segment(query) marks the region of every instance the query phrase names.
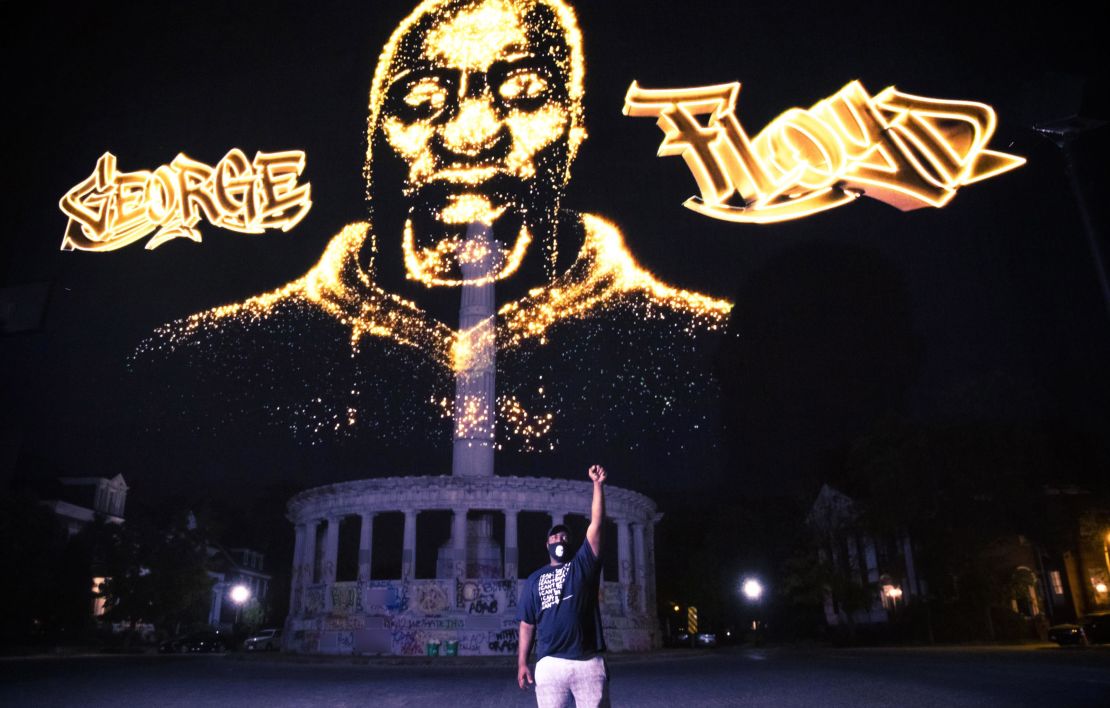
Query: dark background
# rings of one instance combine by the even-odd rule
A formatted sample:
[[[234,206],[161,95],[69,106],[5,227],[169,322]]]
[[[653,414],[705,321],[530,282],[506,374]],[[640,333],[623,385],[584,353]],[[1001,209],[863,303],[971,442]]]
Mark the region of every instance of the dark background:
[[[1060,149],[1031,130],[1031,124],[1073,115],[1105,116],[1106,74],[1096,74],[1095,21],[975,3],[919,4],[901,11],[886,3],[598,3],[577,7],[586,42],[588,139],[579,155],[565,206],[608,217],[621,227],[634,255],[666,282],[735,300],[731,334],[715,357],[723,388],[722,477],[700,485],[696,469],[611,469],[612,483],[654,494],[664,510],[713,507],[744,495],[811,498],[821,481],[836,480],[854,443],[890,420],[1024,426],[1058,452],[1045,476],[1095,482],[1107,463],[1110,321]],[[363,165],[367,95],[380,47],[410,6],[406,3],[201,2],[161,6],[119,2],[62,13],[45,5],[7,29],[8,167],[2,277],[7,299],[33,324],[2,337],[3,465],[17,474],[125,475],[135,500],[179,493],[234,499],[245,507],[282,505],[288,491],[351,477],[379,475],[372,444],[357,452],[366,464],[353,466],[324,445],[289,452],[287,441],[246,440],[234,448],[187,437],[151,439],[125,396],[125,357],[157,324],[277,287],[305,273],[340,227],[365,216]],[[857,77],[873,95],[888,85],[923,96],[983,101],[996,107],[1000,123],[991,147],[1028,157],[1027,166],[962,190],[946,208],[904,213],[869,199],[799,221],[767,226],[729,224],[698,216],[680,204],[697,189],[682,160],[654,157],[662,135],[651,120],[625,118],[620,111],[629,83],[668,88],[741,80],[738,116],[752,136],[787,107],[812,105]],[[66,221],[56,203],[110,149],[123,171],[155,168],[182,152],[212,165],[233,146],[245,151],[303,149],[315,206],[295,230],[248,237],[201,224],[203,244],[177,240],[150,252],[138,244],[107,254],[58,251]],[[1073,144],[1095,228],[1105,228],[1107,130],[1101,128]],[[575,468],[592,456],[565,441],[555,454]]]

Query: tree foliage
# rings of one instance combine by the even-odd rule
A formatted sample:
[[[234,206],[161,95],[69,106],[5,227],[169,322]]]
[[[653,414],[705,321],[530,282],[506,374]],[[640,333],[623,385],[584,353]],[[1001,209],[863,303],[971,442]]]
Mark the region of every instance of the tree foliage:
[[[125,525],[101,530],[106,532],[102,575],[108,578],[102,591],[107,600],[109,619],[123,622],[148,622],[165,631],[176,632],[179,628],[204,621],[211,596],[212,578],[206,573],[207,542],[203,529],[196,525],[194,517],[184,510],[168,513],[164,510],[140,510],[130,515]]]

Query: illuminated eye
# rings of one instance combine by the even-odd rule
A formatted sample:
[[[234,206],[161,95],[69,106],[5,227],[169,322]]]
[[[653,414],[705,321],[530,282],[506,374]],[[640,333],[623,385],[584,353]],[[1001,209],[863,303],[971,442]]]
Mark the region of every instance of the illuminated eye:
[[[442,109],[447,100],[447,90],[434,78],[424,78],[411,85],[403,98],[405,104],[415,109],[432,112]]]
[[[510,75],[498,88],[498,92],[501,98],[507,101],[516,101],[541,98],[548,90],[548,82],[540,73],[533,71],[524,71]]]

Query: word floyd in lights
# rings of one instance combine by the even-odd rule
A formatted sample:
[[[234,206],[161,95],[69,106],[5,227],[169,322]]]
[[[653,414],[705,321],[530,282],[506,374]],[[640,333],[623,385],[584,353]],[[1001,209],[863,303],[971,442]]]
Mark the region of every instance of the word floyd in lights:
[[[807,109],[789,108],[753,138],[749,138],[735,112],[740,83],[677,89],[644,89],[633,81],[626,95],[623,111],[628,116],[654,116],[665,135],[658,156],[681,155],[692,172],[702,195],[686,200],[686,207],[710,217],[736,222],[769,223],[800,218],[867,196],[906,211],[928,206],[941,207],[951,200],[958,188],[1024,165],[1024,158],[985,149],[996,128],[996,116],[990,106],[975,102],[935,99],[905,94],[890,86],[872,98],[859,81],[852,81],[831,97]],[[708,116],[703,124],[695,117]]]
[[[196,227],[202,216],[212,225],[241,233],[259,234],[268,229],[290,230],[304,218],[312,204],[310,184],[296,184],[306,164],[304,151],[258,152],[252,161],[238,148],[231,150],[213,167],[180,154],[171,162],[152,171],[122,172],[117,170],[116,157],[107,151],[100,157],[92,174],[65,194],[60,201],[60,207],[69,219],[61,246],[62,250],[110,251],[129,245],[156,231],[144,248],[153,249],[172,239],[181,237],[200,242],[202,237]]]

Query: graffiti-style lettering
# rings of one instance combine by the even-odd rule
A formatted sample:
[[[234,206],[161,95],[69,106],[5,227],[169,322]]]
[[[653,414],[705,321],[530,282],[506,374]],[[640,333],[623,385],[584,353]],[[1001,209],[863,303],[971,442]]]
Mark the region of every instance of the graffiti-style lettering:
[[[268,229],[290,230],[304,218],[312,204],[310,184],[296,184],[306,164],[304,151],[258,152],[252,162],[237,148],[232,150],[213,167],[180,154],[170,163],[152,171],[122,172],[117,170],[116,157],[107,151],[100,157],[92,174],[65,194],[58,204],[69,219],[61,246],[61,250],[112,251],[138,241],[155,232],[144,248],[153,249],[176,237],[201,242],[201,235],[195,227],[202,217],[214,226],[245,234],[259,234]]]
[[[735,113],[740,83],[680,89],[643,89],[634,81],[627,92],[623,112],[630,116],[654,116],[665,136],[658,151],[658,156],[681,155],[693,174],[701,194],[687,200],[683,205],[706,216],[735,222],[768,223],[801,218],[867,196],[904,210],[944,206],[961,186],[980,181],[1022,165],[1024,158],[985,149],[996,128],[996,113],[987,105],[975,102],[932,99],[903,93],[890,86],[871,98],[859,81],[852,81],[833,96],[807,109],[793,108],[781,114],[753,138],[749,138]],[[696,117],[707,116],[703,125]]]

